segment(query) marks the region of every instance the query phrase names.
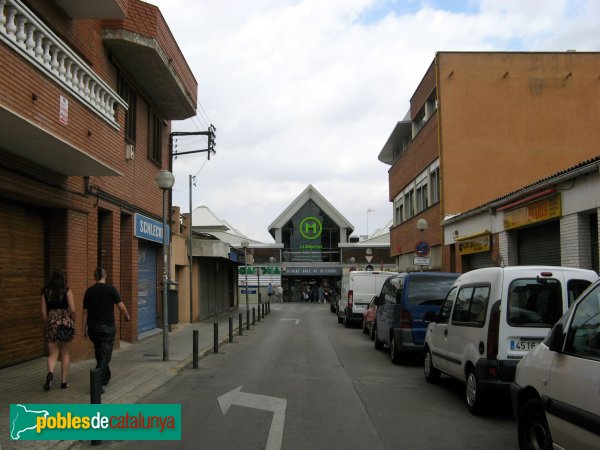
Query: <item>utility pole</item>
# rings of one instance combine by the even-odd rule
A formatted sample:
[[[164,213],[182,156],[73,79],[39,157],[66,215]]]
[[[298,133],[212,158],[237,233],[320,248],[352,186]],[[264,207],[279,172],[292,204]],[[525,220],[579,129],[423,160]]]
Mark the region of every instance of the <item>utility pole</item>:
[[[211,123],[207,131],[187,132],[171,132],[169,136],[169,150],[171,158],[171,167],[172,165],[172,160],[178,156],[206,152],[209,160],[211,155],[216,153],[215,148],[216,144],[215,139],[216,128]],[[196,177],[189,174],[189,199],[188,242],[189,264],[189,305],[190,323],[193,323],[193,294],[192,296],[193,286],[192,276],[193,270],[192,239],[192,182]],[[187,136],[207,136],[208,140],[208,145],[206,149],[202,149],[182,152],[174,151],[173,141],[175,137],[184,137]]]

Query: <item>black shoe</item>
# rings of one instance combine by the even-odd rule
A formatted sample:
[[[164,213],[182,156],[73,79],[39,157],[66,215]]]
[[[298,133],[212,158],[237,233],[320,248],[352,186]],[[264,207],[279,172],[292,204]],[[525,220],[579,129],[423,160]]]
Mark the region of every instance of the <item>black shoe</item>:
[[[61,385],[61,389],[66,389],[70,388],[70,384],[67,382],[62,382]]]
[[[48,372],[45,383],[44,382],[43,388],[45,391],[49,391],[50,390],[53,378],[53,374],[50,372]]]
[[[107,379],[103,380],[102,384],[103,386],[107,386],[109,384],[110,380],[111,379]]]

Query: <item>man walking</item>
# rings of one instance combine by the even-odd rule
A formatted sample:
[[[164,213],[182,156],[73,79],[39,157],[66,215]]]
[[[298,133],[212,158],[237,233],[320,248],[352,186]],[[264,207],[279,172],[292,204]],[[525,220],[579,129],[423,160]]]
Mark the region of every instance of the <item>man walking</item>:
[[[116,334],[114,311],[115,304],[125,316],[126,321],[130,321],[130,316],[116,288],[106,284],[106,271],[100,266],[94,271],[95,284],[87,289],[84,296],[83,307],[84,337],[89,336],[94,344],[95,356],[97,363],[96,368],[100,368],[102,385],[105,386],[109,383],[111,376],[109,365],[112,355],[113,346]]]

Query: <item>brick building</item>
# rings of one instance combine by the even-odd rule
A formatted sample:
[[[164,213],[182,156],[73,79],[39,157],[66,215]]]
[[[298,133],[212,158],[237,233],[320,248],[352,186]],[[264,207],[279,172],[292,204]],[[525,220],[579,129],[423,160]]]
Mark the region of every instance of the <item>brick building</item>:
[[[474,52],[438,52],[411,99],[409,111],[404,119],[398,122],[380,153],[379,159],[389,165],[389,198],[393,205],[394,217],[390,245],[391,255],[396,258],[399,270],[415,270],[416,243],[423,241],[429,245],[430,269],[457,270],[454,244],[444,248],[442,223],[444,219],[464,212],[597,155],[600,129],[592,125],[600,120],[599,93],[600,53],[569,52],[540,53]],[[416,227],[421,218],[428,223],[423,231]]]
[[[160,169],[170,169],[169,141],[170,121],[194,116],[196,107],[197,83],[158,8],[138,0],[78,1],[74,0],[0,0],[0,163],[0,294],[0,368],[45,355],[39,292],[53,269],[65,268],[77,307],[77,320],[81,320],[83,293],[93,282],[93,268],[100,263],[107,269],[108,282],[116,286],[132,315],[132,323],[118,322],[118,338],[135,342],[140,334],[160,325],[160,290],[161,274],[162,192],[155,184],[155,176]],[[74,360],[94,355],[82,337],[80,321],[72,351]]]

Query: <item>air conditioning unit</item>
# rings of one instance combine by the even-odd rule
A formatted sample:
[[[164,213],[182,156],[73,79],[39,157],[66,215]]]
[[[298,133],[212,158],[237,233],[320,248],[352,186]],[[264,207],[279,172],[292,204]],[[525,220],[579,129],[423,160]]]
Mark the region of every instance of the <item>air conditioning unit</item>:
[[[135,154],[135,146],[131,144],[127,144],[126,146],[126,150],[125,154],[126,160],[134,160]]]

